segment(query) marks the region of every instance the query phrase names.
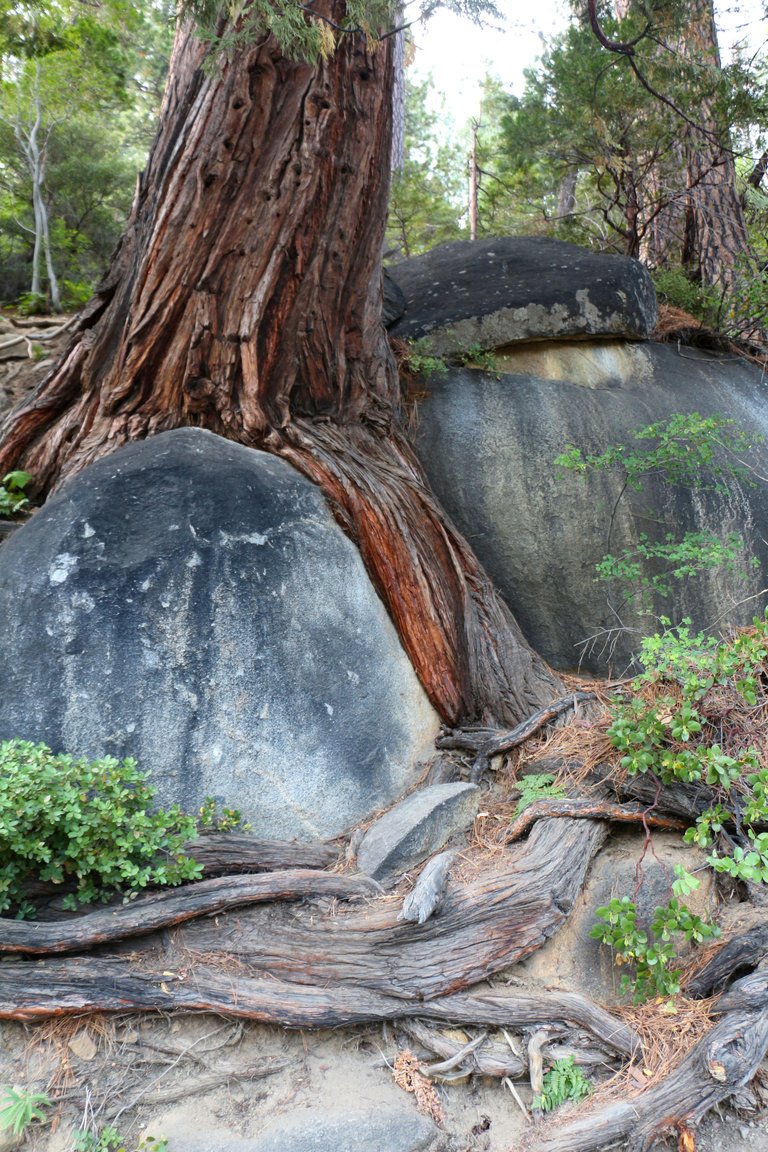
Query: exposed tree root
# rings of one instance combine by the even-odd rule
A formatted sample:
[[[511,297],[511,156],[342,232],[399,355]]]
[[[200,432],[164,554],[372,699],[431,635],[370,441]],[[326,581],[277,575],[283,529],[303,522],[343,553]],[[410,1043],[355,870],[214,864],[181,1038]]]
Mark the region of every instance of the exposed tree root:
[[[263,840],[246,833],[231,832],[223,833],[208,832],[185,845],[185,852],[202,865],[205,876],[231,875],[240,872],[256,872],[292,868],[297,869],[328,868],[341,856],[339,846],[331,842],[321,842],[303,843],[291,841]]]
[[[523,836],[537,820],[545,818],[599,819],[622,823],[638,823],[648,827],[672,830],[684,830],[689,824],[674,817],[663,816],[639,805],[627,804],[623,805],[601,800],[587,800],[554,798],[534,801],[511,824],[505,838],[507,842],[512,842]]]
[[[691,996],[702,997],[721,990],[734,976],[749,970],[754,970],[768,958],[768,924],[763,922],[755,925],[746,931],[711,949],[711,958],[703,964],[685,986],[686,993]]]
[[[380,886],[368,877],[340,875],[318,871],[293,869],[256,876],[230,876],[193,883],[178,889],[155,892],[135,902],[92,912],[76,918],[50,923],[1,920],[0,953],[24,953],[32,955],[45,955],[89,950],[97,945],[146,935],[192,919],[248,904],[279,900],[293,900],[312,895],[335,897],[373,896],[381,891]]]
[[[509,731],[502,731],[486,728],[470,728],[446,729],[436,742],[438,748],[474,752],[475,758],[470,775],[471,782],[477,782],[489,767],[491,759],[520,746],[549,723],[580,702],[595,700],[596,693],[589,691],[578,691],[558,698],[533,713]]]
[[[65,960],[9,960],[0,965],[0,1018],[25,1021],[93,1012],[207,1011],[293,1028],[332,1027],[396,1019],[438,1057],[425,1070],[434,1077],[451,1079],[474,1072],[517,1079],[540,1066],[523,1044],[516,1047],[505,1031],[525,1029],[549,1046],[577,1028],[595,1039],[577,1038],[594,1055],[603,1047],[614,1061],[635,1055],[641,1043],[630,1025],[584,997],[570,993],[512,988],[478,989],[477,984],[537,949],[561,926],[582,889],[589,863],[606,833],[605,820],[653,820],[668,827],[677,823],[637,805],[613,805],[603,801],[544,801],[510,826],[510,838],[534,824],[529,838],[480,868],[471,880],[449,883],[442,911],[421,925],[398,920],[400,898],[380,894],[370,879],[307,869],[214,879],[61,922],[42,924],[4,921],[0,951],[34,955],[86,949],[141,935],[130,952],[121,944],[116,955],[73,956]],[[739,981],[713,1010],[721,1019],[666,1078],[632,1097],[582,1110],[570,1123],[537,1125],[529,1140],[530,1152],[591,1152],[625,1140],[629,1152],[646,1152],[665,1131],[696,1119],[750,1080],[768,1048],[768,973],[758,972]],[[768,942],[758,927],[721,948],[697,974],[688,989],[703,991],[721,983],[746,963],[757,963]],[[294,850],[260,846],[250,859],[277,862],[291,858]],[[442,1037],[428,1023],[470,1027],[466,1040]],[[299,851],[318,862],[332,850],[325,846]],[[372,897],[357,909],[336,902],[358,895]],[[280,903],[303,895],[320,896],[320,903]],[[177,924],[171,939],[146,934]],[[220,847],[210,837],[211,862]],[[494,1036],[473,1029],[498,1029]]]
[[[0,1019],[28,1020],[90,1012],[200,1011],[215,1012],[293,1028],[315,1027],[320,1028],[412,1017],[463,1024],[489,1024],[511,1028],[527,1026],[546,1020],[563,1020],[591,1032],[603,1043],[624,1056],[631,1056],[639,1041],[629,1027],[589,999],[575,994],[543,991],[528,995],[506,989],[449,995],[426,1001],[377,992],[363,987],[325,987],[296,984],[267,977],[253,978],[203,965],[179,966],[175,973],[166,968],[167,956],[139,964],[134,958],[81,958],[30,963],[10,962],[3,964],[0,985]]]
[[[399,921],[400,902],[395,898],[382,898],[359,910],[301,905],[254,907],[210,917],[229,900],[230,907],[271,891],[272,898],[296,896],[299,876],[307,893],[353,894],[379,889],[371,881],[314,872],[286,872],[260,877],[221,878],[59,924],[41,925],[7,922],[6,949],[25,952],[82,950],[102,941],[125,938],[189,920],[187,901],[201,919],[184,924],[178,931],[179,947],[193,949],[200,958],[225,955],[250,971],[309,985],[355,985],[397,996],[430,998],[468,988],[538,949],[564,922],[580,892],[590,862],[606,834],[603,824],[585,821],[539,821],[527,842],[509,850],[468,883],[449,886],[442,912],[422,925]],[[0,998],[7,968],[0,964]],[[96,929],[77,927],[89,919]],[[129,930],[118,928],[123,919]]]
[[[694,1121],[752,1079],[768,1048],[768,974],[756,973],[741,980],[722,998],[715,1010],[722,1018],[692,1050],[675,1070],[661,1082],[634,1096],[597,1109],[587,1107],[570,1123],[552,1125],[546,1133],[536,1134],[527,1145],[529,1152],[594,1152],[625,1140],[626,1152],[647,1152],[661,1135],[689,1121]]]

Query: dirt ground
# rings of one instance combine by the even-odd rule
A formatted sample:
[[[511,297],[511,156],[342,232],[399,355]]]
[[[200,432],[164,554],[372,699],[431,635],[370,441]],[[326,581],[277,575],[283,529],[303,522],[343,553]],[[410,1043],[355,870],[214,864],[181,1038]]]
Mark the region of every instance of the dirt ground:
[[[30,1130],[24,1147],[37,1152],[72,1152],[77,1129],[99,1132],[108,1124],[117,1129],[132,1152],[144,1137],[167,1138],[169,1152],[186,1152],[190,1148],[227,1148],[227,1142],[253,1139],[284,1118],[310,1120],[320,1110],[331,1116],[349,1113],[413,1112],[417,1104],[394,1081],[391,1065],[396,1054],[408,1041],[391,1026],[354,1028],[331,1032],[293,1031],[210,1015],[128,1016],[47,1021],[36,1025],[0,1024],[0,1082],[23,1084],[27,1090],[46,1091],[54,1102],[46,1124]],[[442,1134],[435,1132],[434,1152],[517,1152],[531,1125],[505,1083],[475,1078],[437,1088],[445,1119]],[[728,1112],[708,1117],[696,1132],[696,1152],[768,1152],[768,1121]],[[521,1103],[530,1104],[530,1089],[515,1085]],[[670,1151],[679,1147],[676,1137],[665,1144]]]
[[[26,1146],[38,1152],[70,1152],[76,1129],[100,1130],[109,1123],[118,1129],[132,1149],[142,1135],[168,1138],[170,1152],[183,1152],[193,1136],[253,1138],[279,1118],[322,1109],[332,1114],[347,1111],[375,1112],[383,1108],[415,1110],[414,1098],[396,1086],[390,1066],[399,1046],[405,1043],[391,1026],[347,1029],[336,1032],[297,1032],[209,1015],[158,1017],[125,1016],[112,1020],[102,1017],[27,1025],[7,1023],[0,1026],[0,1081],[21,1083],[29,1090],[46,1091],[55,1102],[52,1123],[33,1132]],[[527,1124],[509,1089],[487,1079],[438,1089],[445,1114],[445,1149],[501,1152],[517,1146]]]

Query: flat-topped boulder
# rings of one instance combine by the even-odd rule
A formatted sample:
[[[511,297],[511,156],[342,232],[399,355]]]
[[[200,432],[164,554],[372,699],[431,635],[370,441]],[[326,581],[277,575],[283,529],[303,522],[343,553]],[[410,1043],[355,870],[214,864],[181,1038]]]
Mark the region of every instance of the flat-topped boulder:
[[[442,355],[462,354],[473,347],[484,351],[520,341],[601,337],[646,338],[655,326],[657,314],[655,291],[649,273],[638,261],[625,257],[596,253],[565,242],[547,238],[505,237],[481,241],[453,241],[390,267],[388,271],[405,296],[405,312],[390,330],[393,335],[408,340],[426,339],[432,351]]]
[[[9,674],[0,698],[0,739],[19,737],[86,756],[134,756],[156,785],[160,801],[196,810],[208,794],[240,809],[259,836],[306,839],[334,836],[392,801],[415,780],[418,757],[428,750],[440,726],[354,547],[335,522],[319,489],[284,461],[197,429],[182,429],[125,447],[75,477],[0,548],[0,661]]]

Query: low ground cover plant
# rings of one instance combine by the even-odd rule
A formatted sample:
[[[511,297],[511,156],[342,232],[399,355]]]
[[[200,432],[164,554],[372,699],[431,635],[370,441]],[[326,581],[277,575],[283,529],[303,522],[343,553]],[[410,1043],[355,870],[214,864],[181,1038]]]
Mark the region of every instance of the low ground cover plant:
[[[587,1097],[592,1092],[592,1083],[576,1063],[572,1055],[557,1060],[548,1071],[544,1073],[541,1093],[534,1100],[534,1107],[544,1112],[552,1111],[568,1101],[576,1103]]]

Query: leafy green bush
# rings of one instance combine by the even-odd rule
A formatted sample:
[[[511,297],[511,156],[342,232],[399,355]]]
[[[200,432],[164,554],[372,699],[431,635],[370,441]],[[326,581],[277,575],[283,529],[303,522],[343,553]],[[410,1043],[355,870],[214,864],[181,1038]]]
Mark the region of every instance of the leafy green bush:
[[[427,339],[405,341],[405,350],[402,356],[399,367],[405,376],[422,377],[431,375],[444,376],[448,371],[448,363],[445,358],[432,352]]]
[[[34,907],[24,894],[24,882],[33,877],[56,883],[75,880],[76,890],[65,897],[64,906],[72,909],[85,902],[105,901],[115,892],[134,893],[150,884],[173,885],[201,877],[201,866],[184,854],[184,844],[196,835],[196,821],[174,805],[167,811],[151,809],[154,793],[132,759],[119,761],[111,757],[90,761],[52,752],[46,745],[13,740],[0,743],[0,913],[12,908],[18,918],[34,913]]]
[[[573,1055],[557,1060],[549,1070],[544,1073],[541,1094],[534,1098],[533,1106],[544,1112],[550,1111],[560,1106],[567,1101],[578,1102],[590,1094],[592,1090],[591,1082],[576,1064]]]
[[[14,471],[6,474],[0,485],[0,518],[11,518],[25,508],[30,503],[23,491],[33,479],[29,473],[22,471]]]
[[[48,308],[48,304],[47,297],[41,293],[25,292],[20,295],[16,303],[16,307],[18,312],[25,316],[30,316],[44,314]]]
[[[216,797],[206,796],[199,810],[198,821],[200,829],[208,831],[223,832],[239,831],[246,832],[251,829],[251,825],[243,820],[242,812],[236,808],[225,806],[221,807]]]
[[[695,783],[701,787],[702,809],[684,839],[710,851],[707,861],[711,868],[743,882],[768,883],[768,767],[763,764],[758,747],[764,738],[768,701],[768,609],[764,615],[726,641],[690,631],[690,621],[643,640],[639,659],[645,670],[611,706],[608,736],[621,757],[620,765],[629,775],[650,774],[663,786]],[[596,911],[603,923],[593,928],[592,935],[615,949],[618,961],[635,965],[635,999],[678,992],[680,971],[671,967],[676,954],[673,934],[695,942],[717,935],[717,930],[694,915],[679,901],[697,885],[695,879],[677,868],[673,901],[655,912],[650,935],[637,929],[635,904],[625,896]]]
[[[701,284],[689,279],[681,268],[663,268],[653,272],[652,277],[659,300],[688,313],[705,324],[717,327],[722,301],[721,294],[712,286]]]
[[[62,305],[65,311],[78,311],[89,301],[93,294],[93,288],[89,283],[82,281],[75,281],[68,279],[63,279],[60,286]]]
[[[665,907],[656,907],[650,927],[650,935],[637,927],[637,907],[628,896],[611,900],[609,904],[596,910],[596,915],[603,923],[594,925],[589,934],[614,950],[616,963],[633,965],[634,975],[623,974],[620,987],[622,993],[632,989],[634,1002],[639,1003],[653,996],[674,997],[680,990],[681,968],[672,966],[678,955],[678,945],[673,937],[698,942],[719,936],[719,929],[701,919],[676,897],[672,898]],[[694,878],[683,873],[689,885]]]

